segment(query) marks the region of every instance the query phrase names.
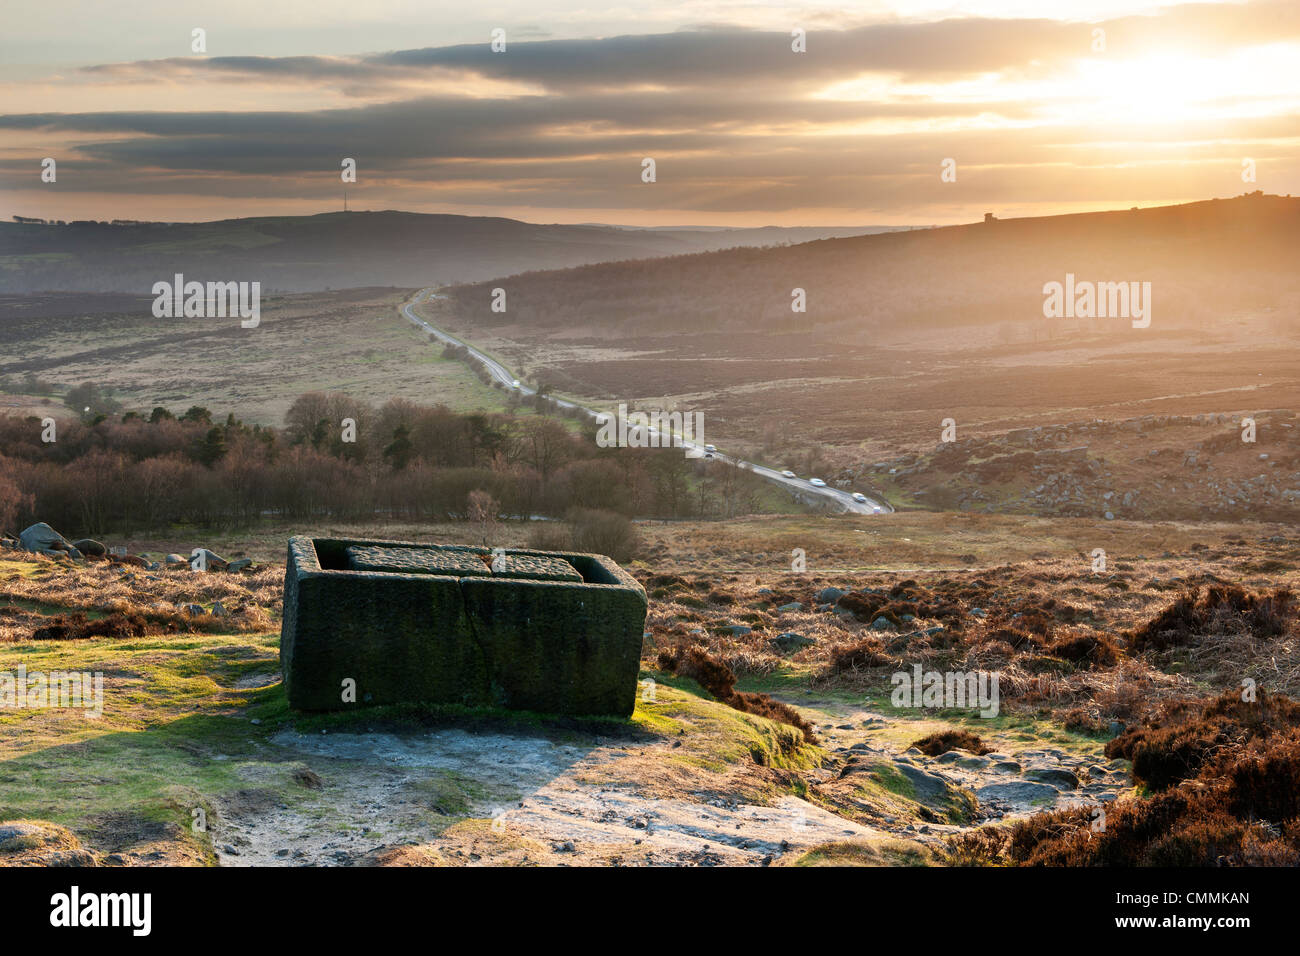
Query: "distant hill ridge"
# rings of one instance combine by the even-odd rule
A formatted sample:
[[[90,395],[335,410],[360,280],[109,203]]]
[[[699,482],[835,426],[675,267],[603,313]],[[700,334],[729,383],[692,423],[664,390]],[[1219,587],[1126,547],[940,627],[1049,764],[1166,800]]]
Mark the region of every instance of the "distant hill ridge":
[[[1300,245],[1300,199],[1254,193],[1234,198],[1149,208],[1001,220],[846,238],[831,238],[775,248],[741,248],[639,262],[611,262],[510,278],[508,316],[489,312],[489,286],[470,282],[448,290],[457,313],[485,325],[693,330],[795,331],[844,323],[855,329],[921,323],[931,327],[1043,320],[1043,285],[1070,275],[1089,282],[1151,282],[1157,328],[1192,327],[1238,312],[1275,310],[1295,318],[1300,309],[1300,273],[1294,268]],[[804,289],[806,313],[791,311],[793,290]]]
[[[264,289],[299,291],[370,286],[418,286],[440,282],[464,282],[533,270],[706,251],[741,245],[769,244],[866,233],[890,227],[714,229],[633,229],[609,226],[536,224],[506,218],[384,211],[234,219],[200,223],[82,222],[54,225],[28,221],[0,223],[0,294],[40,291],[147,292],[154,282],[180,272],[196,279],[262,281]]]

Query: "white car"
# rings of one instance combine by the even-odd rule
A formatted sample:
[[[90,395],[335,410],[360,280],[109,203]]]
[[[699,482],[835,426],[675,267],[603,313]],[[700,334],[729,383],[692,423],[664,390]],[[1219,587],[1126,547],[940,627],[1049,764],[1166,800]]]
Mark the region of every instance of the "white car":
[[[521,389],[521,381],[516,379],[511,382],[511,388],[516,389]]]
[[[815,487],[826,487],[825,481],[819,478],[812,478],[808,480],[810,484]]]
[[[712,453],[716,453],[717,450],[715,446],[711,444],[706,444],[704,447],[706,452]]]
[[[864,494],[856,492],[852,493],[852,498],[856,501],[860,503],[866,503],[868,500]]]
[[[793,479],[797,477],[793,471],[788,470],[784,470],[780,472],[782,476],[789,479]]]

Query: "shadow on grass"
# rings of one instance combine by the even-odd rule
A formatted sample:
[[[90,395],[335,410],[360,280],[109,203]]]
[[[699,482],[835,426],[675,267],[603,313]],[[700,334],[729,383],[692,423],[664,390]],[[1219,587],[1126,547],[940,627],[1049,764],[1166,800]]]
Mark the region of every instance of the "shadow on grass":
[[[273,796],[259,810],[284,809],[313,793],[294,777],[307,760],[329,762],[335,768],[356,766],[363,770],[372,762],[352,749],[348,754],[323,756],[274,741],[281,732],[411,736],[413,753],[431,730],[454,730],[592,747],[606,741],[639,742],[654,740],[657,734],[631,720],[564,717],[491,708],[418,705],[366,706],[350,712],[307,714],[290,710],[281,684],[241,691],[242,704],[232,709],[228,698],[214,703],[223,713],[192,713],[136,730],[118,730],[64,744],[54,744],[0,763],[0,820],[37,819],[65,825],[92,848],[104,852],[122,852],[159,839],[185,848],[187,861],[215,862],[209,833],[191,826],[198,817],[219,824],[226,808],[251,802],[241,798],[253,790]],[[446,773],[418,762],[402,768],[418,778]],[[525,782],[530,791],[546,786],[562,769]],[[242,771],[250,764],[260,765],[255,777]],[[439,827],[430,827],[427,836],[436,836]]]

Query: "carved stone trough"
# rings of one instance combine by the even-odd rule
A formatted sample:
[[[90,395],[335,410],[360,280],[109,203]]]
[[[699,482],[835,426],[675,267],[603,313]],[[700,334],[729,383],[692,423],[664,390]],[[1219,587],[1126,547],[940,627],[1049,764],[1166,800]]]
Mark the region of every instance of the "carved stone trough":
[[[280,657],[289,704],[298,710],[325,711],[364,705],[420,703],[492,706],[559,714],[629,716],[634,708],[647,602],[643,588],[612,560],[602,555],[433,545],[402,542],[295,537],[289,539]]]

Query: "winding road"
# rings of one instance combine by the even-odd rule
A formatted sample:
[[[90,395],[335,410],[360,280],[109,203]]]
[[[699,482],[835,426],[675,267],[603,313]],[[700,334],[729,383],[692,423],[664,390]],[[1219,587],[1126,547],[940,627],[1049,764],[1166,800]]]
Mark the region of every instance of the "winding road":
[[[714,459],[748,470],[761,477],[783,486],[804,498],[824,498],[845,512],[861,514],[877,514],[894,511],[887,502],[874,500],[868,497],[865,503],[854,500],[851,492],[828,486],[819,487],[802,478],[788,478],[778,470],[725,455],[718,450],[711,454]],[[402,314],[416,326],[444,343],[464,348],[468,354],[485,367],[494,380],[501,382],[505,388],[515,390],[525,395],[534,395],[536,390],[521,383],[515,388],[516,377],[497,361],[471,345],[431,325],[412,311],[420,302],[443,297],[430,287],[421,290],[401,308]],[[553,401],[561,408],[580,411],[593,418],[607,414],[569,401],[552,397]],[[702,456],[705,450],[691,441],[682,441],[681,445],[696,457]]]

